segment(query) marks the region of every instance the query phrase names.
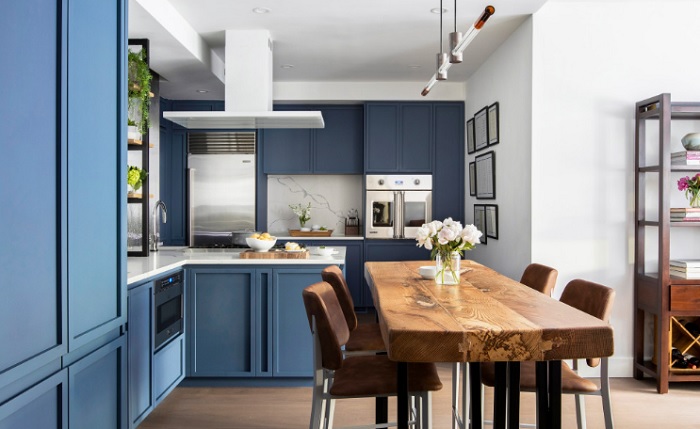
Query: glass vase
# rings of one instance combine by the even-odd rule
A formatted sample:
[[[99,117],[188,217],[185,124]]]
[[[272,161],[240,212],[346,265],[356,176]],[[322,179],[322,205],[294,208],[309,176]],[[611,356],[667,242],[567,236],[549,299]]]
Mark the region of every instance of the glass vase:
[[[691,208],[700,208],[700,191],[693,193],[689,193],[689,203]]]
[[[444,253],[438,252],[436,255],[436,267],[435,280],[436,284],[449,285],[455,285],[460,283],[460,256],[458,252]]]

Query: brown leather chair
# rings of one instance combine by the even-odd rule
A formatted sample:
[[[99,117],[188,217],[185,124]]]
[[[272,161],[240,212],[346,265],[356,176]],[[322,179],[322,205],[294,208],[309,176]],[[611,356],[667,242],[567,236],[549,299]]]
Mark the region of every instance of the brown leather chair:
[[[335,399],[395,396],[397,389],[397,365],[385,355],[345,356],[341,347],[346,344],[350,336],[350,332],[335,291],[327,282],[320,282],[305,288],[302,294],[309,322],[314,339],[314,381],[310,429],[326,428],[332,425]],[[409,391],[411,396],[418,399],[414,420],[423,428],[431,428],[431,392],[443,388],[434,363],[410,363],[408,367],[409,375]],[[376,427],[372,424],[366,427]]]
[[[334,264],[325,268],[321,273],[322,279],[333,287],[345,318],[350,333],[350,337],[345,347],[346,355],[369,354],[375,354],[379,352],[385,352],[385,346],[382,338],[380,329],[378,323],[369,323],[359,324],[354,309],[354,303],[345,278],[340,268]]]
[[[600,387],[590,380],[578,375],[578,359],[573,359],[573,368],[562,361],[562,393],[575,395],[577,422],[577,428],[582,429],[586,427],[584,400],[580,395],[597,395],[602,397],[602,402],[606,429],[614,428],[611,406],[608,367],[608,357],[603,358],[587,359],[588,365],[592,367],[600,366]],[[585,280],[577,279],[568,283],[561,296],[560,301],[600,319],[608,322],[612,309],[615,291],[605,286]],[[520,384],[521,391],[536,391],[535,362],[522,362],[520,370],[521,375]],[[494,386],[495,377],[494,366],[482,365],[482,383],[489,386]]]
[[[461,429],[465,429],[464,416],[467,406],[467,394],[468,384],[466,363],[453,363],[452,382],[452,401],[453,415],[452,428],[458,427]],[[558,273],[556,269],[537,263],[532,263],[526,267],[519,282],[533,289],[550,296],[556,284]],[[482,372],[487,370],[492,373],[495,371],[492,363],[482,363]],[[459,394],[459,389],[460,377],[462,384],[462,399],[461,404],[462,414],[458,405],[460,397]],[[482,405],[483,403],[483,393],[482,395]]]

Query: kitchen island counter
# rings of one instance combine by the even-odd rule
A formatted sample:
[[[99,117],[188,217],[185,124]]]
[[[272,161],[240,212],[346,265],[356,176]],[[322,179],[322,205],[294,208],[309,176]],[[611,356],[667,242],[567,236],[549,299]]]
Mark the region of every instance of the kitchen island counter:
[[[148,257],[128,257],[127,262],[127,284],[130,285],[150,278],[156,275],[184,266],[209,265],[236,265],[257,266],[261,265],[278,266],[341,265],[345,265],[346,248],[341,246],[333,246],[338,252],[330,256],[322,256],[315,253],[316,247],[309,246],[310,255],[308,259],[240,259],[240,253],[249,249],[193,249],[186,247],[162,247],[156,252],[151,252]]]

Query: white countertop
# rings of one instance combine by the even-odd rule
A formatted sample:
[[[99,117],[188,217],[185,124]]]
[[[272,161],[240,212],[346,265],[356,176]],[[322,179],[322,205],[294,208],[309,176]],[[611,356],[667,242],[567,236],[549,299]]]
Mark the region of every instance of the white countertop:
[[[185,247],[162,247],[156,252],[150,252],[148,257],[127,257],[127,284],[132,284],[185,265],[325,265],[345,265],[346,248],[341,246],[335,247],[336,253],[330,256],[323,256],[316,254],[316,246],[308,246],[310,254],[308,259],[240,259],[239,254],[246,249],[192,249]]]
[[[274,236],[279,240],[286,241],[298,241],[321,240],[364,240],[364,236],[340,236],[342,235],[334,236],[323,237],[315,236],[302,236],[304,237],[296,236],[295,237],[283,235],[285,233],[281,233],[278,235],[271,233],[270,234]]]

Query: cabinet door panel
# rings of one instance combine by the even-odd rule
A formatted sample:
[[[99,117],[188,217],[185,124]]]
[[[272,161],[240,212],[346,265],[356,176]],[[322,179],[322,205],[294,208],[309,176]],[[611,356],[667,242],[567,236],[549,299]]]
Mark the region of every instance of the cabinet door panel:
[[[432,104],[403,104],[401,107],[401,144],[399,170],[406,172],[421,172],[430,173],[432,170],[432,156],[433,152],[432,139]],[[462,163],[462,157],[458,159]]]
[[[464,148],[464,105],[461,103],[435,104],[435,117],[434,121],[435,147],[436,158],[433,179],[433,218],[440,220],[450,217],[465,224],[464,203],[464,165],[465,161]]]
[[[122,429],[128,427],[126,413],[126,336],[122,336],[99,349],[75,363],[68,368],[69,378],[69,428],[74,429],[92,429],[96,428],[107,429]]]
[[[314,174],[363,174],[363,141],[364,137],[363,128],[363,110],[361,106],[334,107],[322,108],[322,113],[325,124],[325,128],[314,130]]]
[[[232,270],[198,270],[193,270],[188,287],[189,325],[188,338],[190,376],[252,376],[255,372],[253,353],[255,349],[254,336],[254,314],[255,302],[254,298],[255,270],[250,269]]]
[[[187,161],[186,157],[187,145],[187,135],[185,131],[174,131],[170,133],[161,132],[160,167],[161,200],[165,202],[168,208],[167,222],[160,225],[161,237],[165,245],[172,246],[183,246],[187,244],[186,225],[187,204],[186,199],[186,177]]]
[[[120,229],[125,182],[120,163],[124,155],[125,138],[122,134],[126,120],[122,107],[123,103],[119,96],[123,80],[123,23],[118,19],[123,15],[124,3],[107,0],[71,0],[68,11],[68,167],[68,261],[69,349],[74,350],[124,323],[125,289],[118,269],[121,245]]]
[[[3,203],[0,209],[0,275],[2,281],[0,305],[0,343],[4,346],[0,355],[0,386],[10,382],[65,352],[65,328],[61,316],[64,304],[59,275],[60,227],[60,175],[58,160],[64,156],[59,117],[61,63],[60,34],[57,17],[62,13],[55,2],[30,0],[3,4],[3,12],[0,18],[0,54],[4,59],[17,59],[0,68],[0,92],[4,100],[0,105],[0,133],[2,137],[2,167],[0,171],[0,199]],[[29,363],[30,359],[43,354],[42,362]]]
[[[150,282],[129,291],[128,312],[128,358],[129,368],[128,372],[129,388],[129,414],[130,424],[134,424],[140,421],[153,405],[153,393],[151,388],[152,376],[151,358],[152,358],[153,313],[152,283]]]
[[[310,174],[312,171],[312,151],[311,153],[312,142],[311,138],[312,132],[310,129],[265,129],[260,132],[262,139],[262,146],[264,173],[269,174]]]
[[[321,280],[320,269],[298,269],[276,269],[274,273],[273,290],[273,375],[277,377],[312,377],[313,365],[313,344],[302,296],[302,289]]]
[[[68,427],[67,416],[67,370],[63,370],[50,377],[16,397],[0,405],[0,429],[34,428],[61,429]]]
[[[368,103],[365,107],[365,172],[396,172],[399,167],[398,157],[399,149],[399,106],[395,104]]]
[[[153,358],[154,362],[154,372],[153,383],[156,403],[162,401],[170,391],[175,388],[180,381],[184,378],[185,374],[184,345],[184,336],[181,335],[156,353]]]

